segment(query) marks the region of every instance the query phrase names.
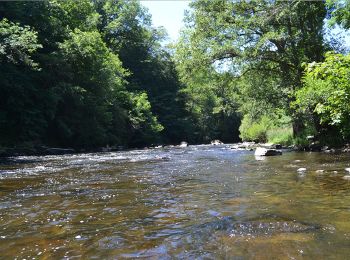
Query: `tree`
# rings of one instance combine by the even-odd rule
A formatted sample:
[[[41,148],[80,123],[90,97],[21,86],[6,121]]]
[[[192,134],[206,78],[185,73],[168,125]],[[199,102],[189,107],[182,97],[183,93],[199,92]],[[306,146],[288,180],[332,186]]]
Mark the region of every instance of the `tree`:
[[[146,92],[149,101],[151,105],[151,111],[157,116],[158,120],[165,128],[162,132],[162,141],[171,143],[178,142],[185,139],[191,132],[187,130],[189,123],[186,119],[186,112],[184,109],[184,101],[182,95],[178,93],[181,86],[174,63],[167,49],[160,44],[166,35],[164,29],[152,27],[151,17],[145,8],[142,7],[138,1],[113,0],[107,1],[96,1],[95,5],[101,17],[100,30],[108,47],[114,52],[118,54],[124,66],[130,73],[126,78],[129,83],[127,87],[130,92],[141,93]]]
[[[60,81],[58,87],[61,89],[62,97],[59,102],[52,129],[58,129],[56,138],[61,141],[65,140],[66,145],[71,144],[97,147],[113,141],[110,135],[113,132],[111,128],[112,120],[111,108],[115,106],[114,102],[119,102],[119,106],[123,107],[122,94],[125,89],[124,77],[126,72],[117,56],[108,49],[97,31],[85,32],[75,29],[74,32],[70,33],[70,37],[59,45],[65,66],[63,70],[70,72],[65,79]],[[122,130],[125,125],[120,125],[119,129],[115,129],[116,132]]]
[[[133,94],[131,97],[131,107],[129,113],[129,117],[131,122],[132,130],[131,134],[130,141],[133,145],[138,146],[155,142],[159,141],[159,137],[156,133],[161,132],[164,128],[157,120],[157,119],[152,113],[151,109],[151,105],[149,101],[146,93],[141,93],[139,94]]]
[[[1,94],[0,99],[0,144],[5,145],[22,142],[29,139],[37,139],[43,132],[46,126],[44,118],[45,102],[41,102],[44,98],[41,92],[41,88],[33,83],[33,78],[40,68],[38,63],[31,57],[42,47],[38,42],[37,32],[32,28],[28,26],[21,26],[17,23],[11,22],[3,18],[0,22],[0,90]]]
[[[322,28],[326,12],[324,2],[284,1],[230,1],[218,0],[214,1],[200,0],[191,4],[193,11],[187,16],[187,28],[178,48],[180,69],[182,75],[187,74],[190,78],[204,68],[210,68],[219,73],[223,71],[230,73],[232,82],[239,87],[244,87],[245,96],[241,96],[242,99],[253,99],[262,104],[266,103],[278,108],[283,108],[287,114],[292,115],[294,119],[293,125],[295,134],[300,132],[303,127],[299,115],[294,111],[290,109],[290,104],[294,99],[294,92],[302,86],[303,62],[322,61],[324,49]],[[257,93],[264,93],[258,96]]]
[[[145,145],[162,141],[159,136],[172,139],[181,137],[181,104],[176,98],[179,85],[174,65],[165,49],[161,47],[160,42],[163,31],[152,27],[150,17],[138,2],[116,1],[69,0],[65,1],[50,0],[42,2],[0,2],[0,16],[7,18],[0,23],[0,60],[2,67],[0,83],[4,83],[0,87],[4,94],[1,98],[0,129],[3,139],[0,143],[11,146],[19,143],[42,144],[83,148],[90,148],[107,145]],[[160,117],[170,131],[162,134],[163,128],[156,117]]]
[[[327,132],[319,132],[324,135],[332,128],[339,132],[343,140],[350,141],[350,89],[348,84],[350,76],[350,55],[335,54],[335,53],[330,52],[326,54],[326,58],[324,62],[316,63],[314,62],[309,64],[306,68],[306,73],[304,79],[304,87],[297,91],[295,105],[302,113],[310,115],[316,113],[318,122]]]
[[[327,0],[326,2],[328,8],[330,12],[330,24],[333,25],[338,24],[345,28],[350,28],[350,1],[348,0]]]

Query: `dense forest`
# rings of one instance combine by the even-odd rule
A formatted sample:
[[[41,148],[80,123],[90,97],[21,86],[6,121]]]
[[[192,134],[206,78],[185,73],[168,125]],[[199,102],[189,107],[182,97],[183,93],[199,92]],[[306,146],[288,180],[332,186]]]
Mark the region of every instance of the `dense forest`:
[[[79,149],[90,149],[107,146],[139,147],[160,144],[175,144],[185,140],[191,143],[206,143],[216,138],[228,143],[242,140],[302,145],[307,135],[314,135],[324,144],[340,145],[350,141],[350,58],[344,45],[344,41],[333,28],[344,31],[350,27],[350,3],[346,1],[322,1],[308,2],[299,0],[281,1],[256,0],[252,1],[199,0],[191,2],[179,40],[173,44],[166,44],[166,33],[164,29],[154,27],[149,13],[139,2],[123,0],[52,0],[48,1],[0,1],[0,147],[31,147],[40,146],[71,147]]]

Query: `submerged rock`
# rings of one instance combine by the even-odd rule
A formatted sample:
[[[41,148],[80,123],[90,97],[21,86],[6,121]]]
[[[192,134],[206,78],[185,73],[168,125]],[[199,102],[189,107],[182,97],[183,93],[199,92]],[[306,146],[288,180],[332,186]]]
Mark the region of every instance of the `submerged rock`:
[[[298,167],[297,172],[302,173],[306,171],[308,169],[304,168],[299,168]]]
[[[211,233],[218,230],[230,232],[230,236],[233,236],[270,235],[278,233],[300,233],[309,232],[320,229],[321,227],[320,225],[312,223],[297,222],[297,221],[284,218],[279,218],[255,219],[244,221],[237,221],[232,217],[227,217],[223,217],[215,221],[203,224],[198,227],[198,231],[203,232],[207,232]]]
[[[278,150],[274,149],[269,149],[261,147],[257,147],[259,148],[256,148],[255,152],[255,156],[269,156],[282,155],[282,152]]]

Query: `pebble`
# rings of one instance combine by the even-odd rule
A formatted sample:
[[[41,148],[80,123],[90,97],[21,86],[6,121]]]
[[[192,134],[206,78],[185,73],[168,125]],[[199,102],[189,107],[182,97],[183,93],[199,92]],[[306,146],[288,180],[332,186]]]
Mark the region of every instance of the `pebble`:
[[[297,169],[297,172],[304,172],[308,169],[304,168],[301,168]]]
[[[350,168],[345,168],[345,172],[346,171],[350,173]]]
[[[324,173],[324,170],[316,170],[316,173]]]
[[[350,175],[347,175],[343,176],[343,179],[348,180],[350,180]]]
[[[74,237],[77,239],[80,239],[81,237],[82,236],[78,235]]]

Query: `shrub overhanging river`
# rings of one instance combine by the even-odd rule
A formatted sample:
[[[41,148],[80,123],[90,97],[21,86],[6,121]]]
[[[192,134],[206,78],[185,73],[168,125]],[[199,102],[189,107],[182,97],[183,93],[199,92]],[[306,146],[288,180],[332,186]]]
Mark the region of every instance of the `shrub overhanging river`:
[[[303,257],[346,259],[350,254],[350,182],[342,177],[346,174],[345,168],[350,166],[350,154],[299,153],[287,152],[282,155],[258,160],[251,151],[232,150],[227,146],[204,146],[91,154],[33,157],[19,157],[3,161],[0,165],[0,256],[6,259],[21,258],[70,258],[75,257],[100,259],[145,257],[166,259],[171,258],[233,258],[237,257],[267,259],[284,258],[299,259]],[[298,172],[298,168],[306,168],[306,172]]]

